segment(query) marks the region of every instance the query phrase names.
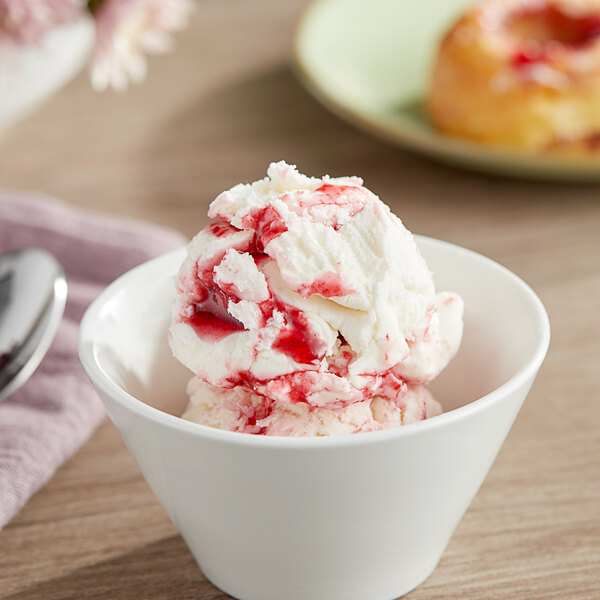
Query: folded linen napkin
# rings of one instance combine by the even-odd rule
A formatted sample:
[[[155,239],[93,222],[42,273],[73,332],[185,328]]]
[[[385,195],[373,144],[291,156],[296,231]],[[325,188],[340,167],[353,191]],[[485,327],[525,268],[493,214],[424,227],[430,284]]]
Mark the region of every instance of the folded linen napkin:
[[[183,245],[186,241],[180,233],[153,225],[78,210],[46,197],[13,193],[0,193],[0,252],[31,246],[42,247],[54,254],[64,267],[68,285],[68,298],[65,314],[51,348],[32,378],[19,390],[0,405],[0,528],[17,513],[30,496],[47,482],[57,468],[77,451],[103,419],[104,410],[78,359],[77,348],[78,324],[86,308],[107,284],[132,267],[152,257]]]

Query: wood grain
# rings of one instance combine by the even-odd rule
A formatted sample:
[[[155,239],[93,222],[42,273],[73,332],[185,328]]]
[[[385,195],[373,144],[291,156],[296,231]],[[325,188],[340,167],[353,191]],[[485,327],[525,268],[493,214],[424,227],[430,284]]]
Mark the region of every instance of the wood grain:
[[[43,190],[76,205],[166,224],[191,235],[206,223],[206,206],[221,189],[263,176],[267,162],[284,158],[311,174],[358,174],[400,215],[411,230],[464,245],[496,259],[525,279],[540,295],[550,314],[553,339],[548,357],[497,462],[455,534],[437,571],[421,586],[406,597],[414,600],[448,599],[599,599],[600,593],[600,378],[598,342],[600,335],[600,188],[596,186],[532,183],[482,176],[441,166],[380,143],[347,126],[316,103],[295,81],[288,66],[291,31],[303,4],[300,0],[203,0],[191,26],[179,39],[176,53],[151,60],[149,81],[125,95],[93,93],[84,74],[71,83],[37,114],[0,137],[0,186]],[[0,597],[10,599],[226,598],[207,582],[141,476],[112,425],[106,422],[73,459],[66,464],[0,534]]]

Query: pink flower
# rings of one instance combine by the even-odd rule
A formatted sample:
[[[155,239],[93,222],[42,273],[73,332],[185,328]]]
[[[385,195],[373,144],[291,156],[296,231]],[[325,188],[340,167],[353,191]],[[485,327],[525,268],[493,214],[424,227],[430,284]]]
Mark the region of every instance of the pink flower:
[[[21,45],[31,44],[39,42],[46,32],[58,25],[77,20],[83,13],[81,2],[74,0],[0,0],[0,41],[7,41]]]
[[[117,90],[125,90],[130,82],[139,83],[145,78],[147,68],[145,54],[157,54],[169,51],[172,47],[172,39],[169,33],[185,28],[193,6],[192,0],[103,0],[95,13],[97,37],[92,63],[91,73],[92,85],[98,90],[103,90],[110,86]]]

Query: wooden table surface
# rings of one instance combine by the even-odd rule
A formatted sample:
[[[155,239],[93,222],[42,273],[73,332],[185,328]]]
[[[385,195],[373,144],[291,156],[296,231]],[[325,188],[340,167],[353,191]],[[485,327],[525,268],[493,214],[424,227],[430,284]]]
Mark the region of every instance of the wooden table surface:
[[[304,3],[300,0],[202,0],[190,28],[178,37],[177,52],[151,60],[149,81],[125,95],[92,93],[85,73],[70,84],[36,114],[0,137],[0,187],[43,190],[76,205],[170,225],[190,236],[205,224],[207,205],[217,193],[235,183],[262,178],[268,161],[286,159],[308,174],[357,174],[399,214],[411,230],[469,247],[506,265],[535,288],[549,311],[553,339],[546,362],[490,474],[458,528],[436,572],[407,598],[411,600],[448,599],[600,599],[600,354],[600,186],[513,181],[454,170],[411,155],[365,136],[326,112],[295,80],[289,68],[291,32]],[[0,597],[14,599],[106,599],[177,598],[220,599],[227,597],[205,580],[178,534],[146,484],[112,424],[106,421],[86,444],[0,533]]]

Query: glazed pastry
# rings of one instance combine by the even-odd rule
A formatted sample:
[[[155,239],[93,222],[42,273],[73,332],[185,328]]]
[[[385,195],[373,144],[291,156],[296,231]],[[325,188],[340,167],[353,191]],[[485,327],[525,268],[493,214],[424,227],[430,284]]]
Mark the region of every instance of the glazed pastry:
[[[458,20],[442,40],[434,66],[428,105],[429,115],[434,125],[448,134],[492,145],[516,148],[541,153],[591,154],[600,155],[600,0],[553,0],[549,1],[505,0],[486,0]]]

